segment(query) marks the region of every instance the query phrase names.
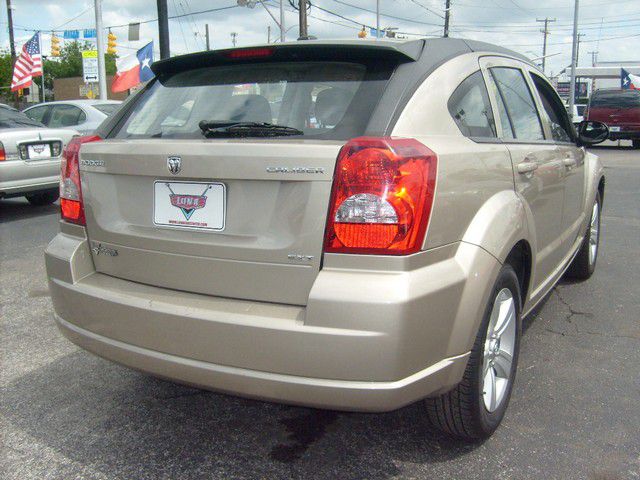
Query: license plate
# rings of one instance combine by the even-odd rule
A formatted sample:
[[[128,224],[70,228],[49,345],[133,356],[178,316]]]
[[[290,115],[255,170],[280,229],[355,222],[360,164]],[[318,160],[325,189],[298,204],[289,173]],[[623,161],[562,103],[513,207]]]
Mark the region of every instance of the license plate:
[[[36,159],[51,158],[51,149],[50,144],[44,143],[42,144],[32,144],[27,146],[28,158],[30,160]]]
[[[621,127],[617,126],[612,126],[610,127],[609,128],[610,132],[619,132],[621,131]]]
[[[214,182],[176,182],[154,181],[154,225],[160,226],[211,231],[221,231],[225,228],[226,192],[225,184]]]

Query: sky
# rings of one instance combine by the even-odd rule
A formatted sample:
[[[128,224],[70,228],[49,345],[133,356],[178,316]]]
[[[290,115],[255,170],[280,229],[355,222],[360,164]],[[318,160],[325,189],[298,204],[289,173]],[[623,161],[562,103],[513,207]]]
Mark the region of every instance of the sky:
[[[546,74],[551,75],[570,65],[574,0],[451,0],[450,36],[485,41],[507,47],[533,58],[542,57],[543,23],[535,21],[546,18],[555,19],[549,25]],[[232,32],[239,47],[267,42],[268,26],[271,26],[271,41],[279,39],[279,28],[267,11],[279,18],[279,0],[264,0],[264,5],[258,4],[253,8],[238,6],[237,0],[168,0],[169,15],[188,15],[168,21],[172,55],[205,50],[205,24],[209,24],[212,48],[227,48],[232,46]],[[640,61],[640,0],[581,0],[580,4],[579,27],[581,38],[579,65],[591,65],[593,51],[598,51],[598,61]],[[43,47],[45,54],[49,51],[50,32],[54,30],[95,28],[94,0],[12,0],[17,51],[36,29],[43,32]],[[158,30],[156,0],[102,0],[103,22],[105,27],[113,26],[112,31],[118,38],[118,55],[127,55],[153,39],[157,50]],[[376,0],[313,0],[309,13],[309,33],[319,38],[355,38],[362,25],[376,26]],[[380,0],[380,28],[394,27],[408,38],[442,35],[445,0]],[[298,12],[291,7],[288,0],[284,0],[287,40],[296,40],[298,28]],[[6,8],[0,8],[0,47],[9,49]],[[127,23],[142,21],[140,33],[143,40],[137,42],[127,42]],[[199,13],[211,9],[222,10]]]

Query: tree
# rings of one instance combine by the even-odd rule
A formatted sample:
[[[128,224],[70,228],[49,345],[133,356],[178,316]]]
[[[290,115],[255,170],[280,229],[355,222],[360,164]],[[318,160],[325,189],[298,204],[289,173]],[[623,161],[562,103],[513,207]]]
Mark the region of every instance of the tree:
[[[0,50],[0,96],[3,103],[9,102],[14,97],[10,89],[13,71],[13,66],[11,60],[11,56],[9,50]]]

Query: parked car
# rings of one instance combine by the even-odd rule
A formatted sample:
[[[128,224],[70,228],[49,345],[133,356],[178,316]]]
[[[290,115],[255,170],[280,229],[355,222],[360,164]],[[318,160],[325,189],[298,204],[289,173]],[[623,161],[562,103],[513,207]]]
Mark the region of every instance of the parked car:
[[[9,110],[14,111],[18,111],[18,110],[11,106],[6,104],[0,103],[0,108]]]
[[[362,411],[389,411],[426,398],[425,413],[433,425],[462,439],[490,436],[503,418],[512,391],[524,319],[566,273],[583,280],[594,272],[598,251],[605,174],[598,158],[581,147],[607,139],[607,126],[597,122],[581,124],[577,138],[561,99],[542,73],[522,56],[503,48],[469,40],[439,39],[411,41],[310,41],[190,54],[153,63],[155,79],[91,136],[74,139],[68,147],[61,185],[61,232],[46,249],[46,265],[57,325],[70,340],[93,353],[150,374],[232,394],[314,407]],[[267,96],[275,88],[285,89],[275,121]]]
[[[610,132],[610,140],[631,140],[633,148],[640,149],[640,90],[601,89],[595,91],[590,98],[587,110],[586,118],[589,120],[602,122],[608,125]]]
[[[0,198],[25,196],[32,205],[44,205],[52,203],[58,199],[61,157],[63,150],[73,136],[78,134],[76,130],[47,128],[42,124],[31,119],[21,112],[6,108],[0,108]]]
[[[52,128],[66,128],[71,127],[77,130],[83,135],[87,135],[92,134],[95,130],[106,118],[117,110],[122,102],[113,100],[70,100],[68,101],[57,101],[38,104],[24,110],[24,113],[31,118],[44,124]]]

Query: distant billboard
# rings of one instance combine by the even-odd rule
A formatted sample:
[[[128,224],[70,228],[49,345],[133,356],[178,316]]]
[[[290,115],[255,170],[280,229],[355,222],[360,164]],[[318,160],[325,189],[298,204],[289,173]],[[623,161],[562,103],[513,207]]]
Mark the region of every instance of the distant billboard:
[[[588,84],[585,82],[576,82],[575,89],[575,94],[576,98],[581,97],[588,97]],[[568,98],[570,95],[570,82],[557,82],[556,88],[560,96]]]

